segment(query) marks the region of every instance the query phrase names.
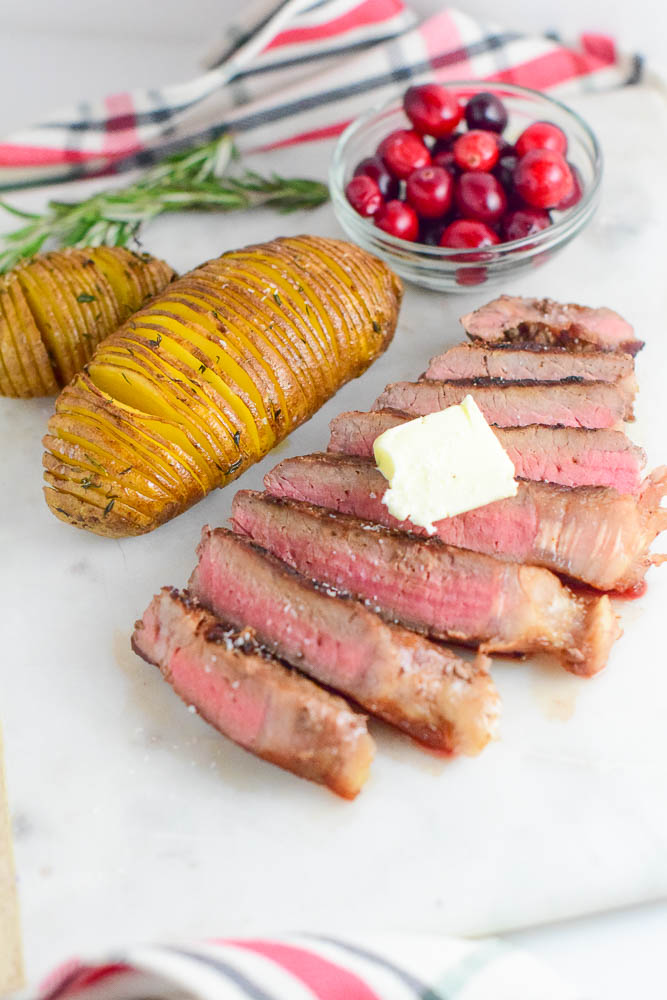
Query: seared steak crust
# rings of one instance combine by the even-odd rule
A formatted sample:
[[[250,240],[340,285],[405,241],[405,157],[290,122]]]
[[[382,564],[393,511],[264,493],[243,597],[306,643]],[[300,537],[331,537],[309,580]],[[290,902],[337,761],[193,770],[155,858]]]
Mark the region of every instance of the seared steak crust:
[[[635,355],[643,346],[643,342],[636,339],[632,326],[617,313],[607,308],[592,308],[571,304],[562,304],[550,299],[525,298],[503,295],[460,319],[470,339],[491,342],[531,342],[545,346],[561,346],[573,351],[618,351]]]
[[[488,661],[482,654],[471,664],[449,650],[398,626],[386,624],[362,603],[318,588],[283,563],[248,540],[224,528],[204,529],[198,551],[199,560],[188,588],[223,621],[237,627],[248,626],[269,650],[319,681],[352,697],[357,703],[434,749],[451,753],[477,754],[495,733],[499,706],[498,697],[488,671]]]
[[[384,617],[432,637],[482,646],[483,651],[513,652],[548,651],[558,656],[569,671],[589,675],[604,667],[611,645],[620,633],[608,597],[578,598],[549,571],[536,567],[518,565],[421,538],[294,501],[285,501],[250,491],[237,492],[232,511],[233,526],[304,575],[365,600]]]
[[[195,600],[167,586],[153,598],[142,619],[136,623],[131,643],[136,653],[155,665],[186,704],[191,705],[215,728],[252,753],[298,775],[325,785],[343,797],[354,798],[366,780],[375,746],[367,731],[364,717],[352,711],[346,703],[276,660],[258,644],[251,630],[237,631],[224,626]]]
[[[445,543],[513,561],[541,566],[602,590],[626,591],[640,585],[649,566],[663,557],[649,554],[649,547],[660,532],[667,529],[667,510],[659,505],[667,492],[667,466],[654,471],[644,482],[638,498],[600,487],[581,487],[573,489],[546,483],[520,481],[518,495],[435,523],[437,537]],[[426,530],[407,521],[398,522],[381,502],[388,483],[370,459],[332,454],[315,454],[283,460],[265,476],[265,488],[276,497],[302,501],[426,537]]]

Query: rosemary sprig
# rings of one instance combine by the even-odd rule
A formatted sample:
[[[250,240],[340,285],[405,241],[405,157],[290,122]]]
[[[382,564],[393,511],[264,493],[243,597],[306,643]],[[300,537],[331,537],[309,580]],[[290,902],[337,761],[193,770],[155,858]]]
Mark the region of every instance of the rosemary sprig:
[[[180,211],[229,211],[265,205],[283,213],[317,207],[329,198],[327,186],[317,181],[298,178],[284,178],[275,174],[265,176],[238,165],[238,154],[230,136],[223,137],[194,149],[168,156],[145,171],[139,180],[125,187],[99,193],[79,202],[50,201],[44,214],[24,212],[0,200],[0,206],[26,223],[15,231],[0,237],[0,273],[12,268],[20,259],[31,256],[44,248],[71,246],[91,246],[103,244],[123,246],[136,239],[143,224],[164,213]]]

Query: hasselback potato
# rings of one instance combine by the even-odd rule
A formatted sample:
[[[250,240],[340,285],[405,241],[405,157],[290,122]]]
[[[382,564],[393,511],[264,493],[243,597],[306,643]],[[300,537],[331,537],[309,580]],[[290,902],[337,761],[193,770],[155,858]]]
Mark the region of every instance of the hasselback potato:
[[[146,254],[139,255],[120,247],[95,247],[83,249],[69,249],[41,254],[17,265],[12,271],[0,277],[0,395],[22,398],[54,394],[81,370],[99,342],[173,279],[175,273],[165,262]]]
[[[147,532],[236,477],[318,409],[343,383],[362,373],[392,340],[402,292],[400,283],[386,265],[354,245],[334,240],[304,236],[283,239],[227,253],[180,278],[99,345],[87,367],[59,396],[44,439],[45,493],[48,505],[60,519],[104,535],[119,537]]]

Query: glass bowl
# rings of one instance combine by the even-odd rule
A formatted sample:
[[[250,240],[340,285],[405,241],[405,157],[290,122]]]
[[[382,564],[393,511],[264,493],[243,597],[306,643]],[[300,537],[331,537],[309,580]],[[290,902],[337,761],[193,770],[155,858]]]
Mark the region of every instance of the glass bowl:
[[[496,84],[483,81],[455,81],[444,84],[462,100],[481,92],[492,92],[502,100],[508,112],[509,120],[503,136],[513,143],[526,126],[535,121],[547,120],[559,126],[566,134],[568,141],[567,159],[579,169],[583,193],[578,203],[568,210],[552,213],[554,224],[536,234],[480,250],[443,248],[405,241],[386,233],[354,210],[345,197],[344,189],[359,161],[373,154],[380,141],[391,131],[412,127],[403,110],[401,97],[394,98],[382,107],[373,109],[352,122],[341,136],[334,152],[329,175],[332,202],[339,222],[349,237],[363,248],[383,259],[403,278],[420,286],[441,291],[464,292],[472,285],[499,283],[543,264],[573,239],[587,224],[597,208],[602,172],[602,154],[594,133],[579,115],[558,101],[539,92],[508,84]]]

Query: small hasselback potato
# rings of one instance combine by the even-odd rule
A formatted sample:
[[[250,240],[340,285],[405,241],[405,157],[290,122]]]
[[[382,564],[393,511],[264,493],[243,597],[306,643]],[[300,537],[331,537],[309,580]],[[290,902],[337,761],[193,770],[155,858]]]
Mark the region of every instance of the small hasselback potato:
[[[173,282],[100,344],[83,370],[60,394],[44,440],[45,493],[48,506],[60,519],[99,534],[119,537],[147,532],[191,506],[209,492],[232,481],[311,415],[347,381],[361,374],[388,345],[393,335],[403,292],[399,281],[385,264],[354,245],[335,240],[306,236],[280,239],[222,255]]]
[[[24,398],[55,394],[77,374],[91,357],[98,343],[171,282],[176,274],[164,261],[146,254],[139,255],[120,247],[96,247],[47,252],[20,263],[10,272],[0,277],[0,395]]]

